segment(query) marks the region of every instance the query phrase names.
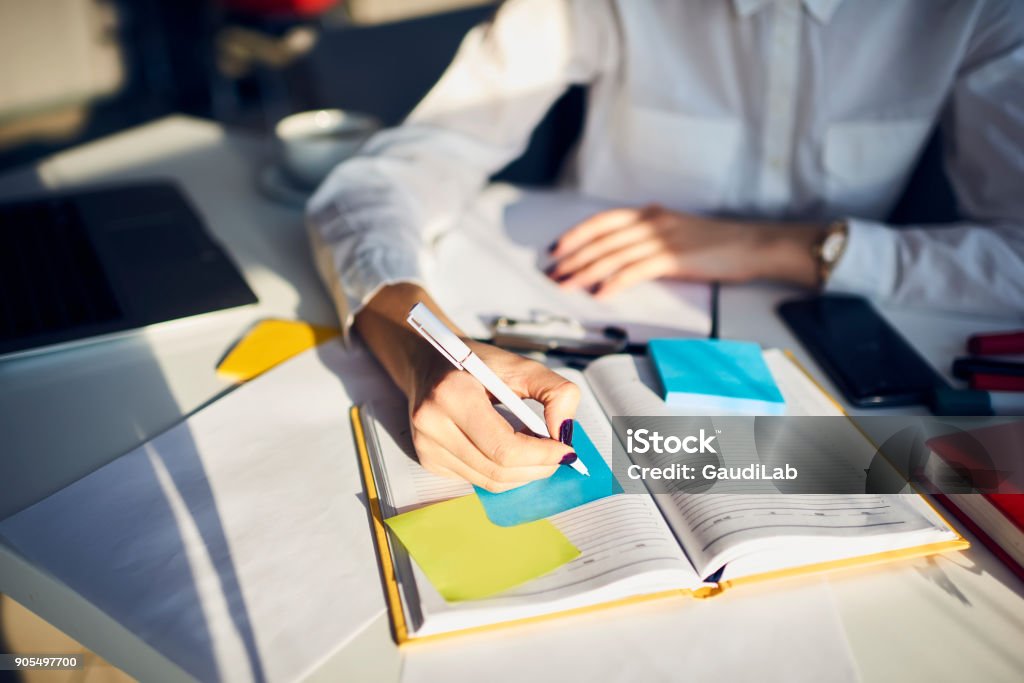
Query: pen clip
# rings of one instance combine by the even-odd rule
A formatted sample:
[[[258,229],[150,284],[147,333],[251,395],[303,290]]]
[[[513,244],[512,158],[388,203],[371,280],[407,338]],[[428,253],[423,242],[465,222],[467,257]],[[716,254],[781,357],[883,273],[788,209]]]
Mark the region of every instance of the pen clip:
[[[429,329],[419,322],[415,317],[411,311],[407,318],[407,322],[425,339],[446,358],[459,370],[464,370],[462,360],[455,358],[434,336]]]

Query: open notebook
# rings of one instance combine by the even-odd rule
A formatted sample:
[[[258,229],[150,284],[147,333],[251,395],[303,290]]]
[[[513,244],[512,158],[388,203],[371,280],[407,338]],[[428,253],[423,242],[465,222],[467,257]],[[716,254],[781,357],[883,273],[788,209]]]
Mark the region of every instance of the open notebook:
[[[620,481],[627,492],[590,503],[548,518],[581,552],[580,556],[552,572],[498,596],[474,601],[445,602],[381,521],[423,505],[473,493],[469,484],[429,474],[413,459],[405,409],[399,404],[353,407],[352,416],[371,505],[396,639],[399,643],[635,600],[684,595],[704,597],[743,582],[966,548],[967,544],[920,495],[792,495],[648,493],[639,481]],[[585,372],[559,370],[581,387],[582,397],[576,418],[609,464],[615,435],[610,415],[672,415],[654,392],[650,379],[652,371],[644,358],[610,356],[593,362]],[[782,352],[766,351],[766,360],[793,415],[841,415],[837,406]],[[868,458],[874,449],[850,422],[849,439],[862,441]]]

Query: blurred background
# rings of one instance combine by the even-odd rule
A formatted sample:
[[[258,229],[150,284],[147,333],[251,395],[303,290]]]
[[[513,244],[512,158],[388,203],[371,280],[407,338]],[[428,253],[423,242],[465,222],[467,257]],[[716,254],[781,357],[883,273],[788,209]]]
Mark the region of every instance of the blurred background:
[[[269,133],[277,121],[290,113],[321,108],[337,108],[370,114],[387,126],[400,122],[443,72],[468,29],[492,16],[499,0],[172,0],[0,0],[0,172],[75,145],[173,113],[190,114],[259,133]],[[573,88],[556,103],[536,131],[526,152],[496,178],[525,185],[553,182],[581,130],[586,95],[581,88]],[[890,222],[945,221],[957,217],[952,195],[942,170],[940,140],[935,135]]]
[[[467,30],[494,14],[495,0],[81,0],[0,0],[0,171],[35,160],[62,149],[173,113],[186,113],[257,132],[269,132],[277,121],[289,113],[332,106],[370,114],[386,125],[399,123],[442,73]],[[582,92],[572,91],[554,107],[525,156],[501,175],[504,180],[541,184],[555,177],[565,152],[577,138],[582,116]]]

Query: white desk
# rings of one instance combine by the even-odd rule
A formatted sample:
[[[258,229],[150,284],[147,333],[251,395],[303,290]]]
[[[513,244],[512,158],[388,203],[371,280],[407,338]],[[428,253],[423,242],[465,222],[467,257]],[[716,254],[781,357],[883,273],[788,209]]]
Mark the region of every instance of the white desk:
[[[720,298],[720,337],[756,340],[766,347],[790,349],[815,378],[843,403],[844,409],[852,415],[907,414],[929,414],[923,406],[897,409],[857,408],[848,404],[824,373],[814,362],[774,311],[777,305],[787,299],[806,295],[796,288],[777,284],[759,283],[755,285],[723,286]],[[966,387],[963,382],[952,377],[951,366],[956,357],[966,355],[966,342],[969,335],[1024,327],[1024,319],[1012,320],[929,311],[876,302],[875,306],[890,323],[905,335],[923,357],[948,381],[956,387]],[[999,414],[1024,415],[1024,394],[992,392],[993,405]]]
[[[171,177],[182,184],[215,235],[226,245],[260,299],[260,305],[147,332],[140,336],[57,354],[0,362],[0,520],[17,512],[160,432],[228,388],[212,371],[220,356],[254,319],[275,315],[331,324],[335,317],[310,263],[300,212],[267,201],[254,191],[255,174],[270,152],[263,142],[195,119],[172,117],[54,157],[37,168],[0,178],[0,197],[22,194],[34,187],[63,187],[99,181]],[[906,563],[883,571],[864,571],[826,579],[856,665],[864,679],[938,680],[971,676],[986,680],[1013,680],[1024,670],[1024,586],[981,547],[961,555]],[[185,676],[175,664],[8,548],[0,544],[0,588],[116,664],[137,675],[174,679]],[[724,288],[720,304],[722,336],[754,339],[766,345],[793,349],[813,374],[831,387],[772,312],[777,301],[794,292],[785,287],[756,286]],[[400,659],[382,615],[333,652],[325,652],[315,680],[397,680]],[[886,313],[943,372],[969,333],[1006,327],[1006,321],[974,320],[885,309]],[[510,659],[499,668],[511,677],[524,673],[529,653],[502,645],[494,651]],[[772,591],[800,591],[782,585]]]
[[[259,299],[260,304],[149,330],[139,335],[58,353],[0,362],[0,434],[4,434],[4,458],[0,460],[0,519],[90,472],[160,432],[230,387],[212,372],[221,356],[255,319],[278,316],[334,325],[337,319],[312,267],[300,212],[265,200],[254,191],[254,179],[269,151],[262,140],[238,133],[227,134],[217,125],[195,119],[173,117],[58,155],[37,166],[0,178],[0,197],[18,196],[39,188],[63,188],[84,184],[153,179],[173,179],[180,184],[216,238],[226,245]]]

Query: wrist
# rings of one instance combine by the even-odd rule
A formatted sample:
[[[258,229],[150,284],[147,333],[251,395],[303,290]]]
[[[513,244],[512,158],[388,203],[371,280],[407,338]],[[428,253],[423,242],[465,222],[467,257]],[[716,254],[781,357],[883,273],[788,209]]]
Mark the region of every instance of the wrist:
[[[788,282],[807,287],[817,287],[820,282],[820,263],[815,253],[827,233],[829,224],[780,224],[765,229],[758,262],[758,277]]]
[[[415,304],[422,301],[428,305],[442,321],[458,334],[464,336],[457,326],[447,318],[422,287],[408,283],[399,283],[384,287],[371,299],[355,317],[354,327],[375,356],[385,368],[395,383],[408,396],[412,396],[425,370],[441,357],[426,340],[410,327],[406,320],[409,312]]]

